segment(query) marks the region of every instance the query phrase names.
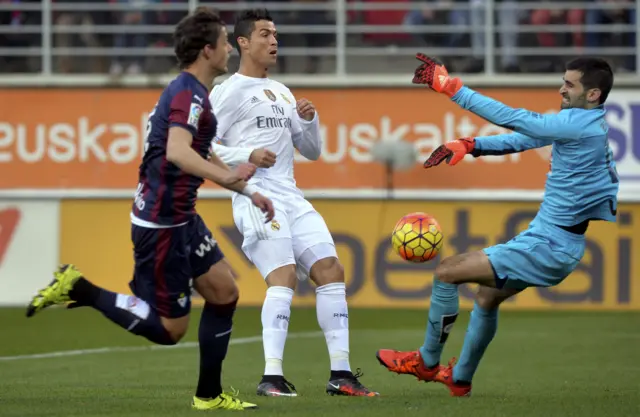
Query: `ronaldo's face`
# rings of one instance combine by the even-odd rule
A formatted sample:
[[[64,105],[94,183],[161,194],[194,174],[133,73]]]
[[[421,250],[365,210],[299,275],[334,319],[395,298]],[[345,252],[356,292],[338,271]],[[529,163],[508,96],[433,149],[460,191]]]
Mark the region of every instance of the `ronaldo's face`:
[[[261,20],[256,22],[249,41],[249,54],[254,61],[266,67],[271,67],[276,63],[278,46],[277,33],[274,23],[266,20]]]

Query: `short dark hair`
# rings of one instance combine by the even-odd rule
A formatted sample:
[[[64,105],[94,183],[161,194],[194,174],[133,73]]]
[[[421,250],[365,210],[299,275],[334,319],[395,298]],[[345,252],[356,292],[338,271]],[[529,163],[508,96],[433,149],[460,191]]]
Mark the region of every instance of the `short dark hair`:
[[[175,56],[176,56],[180,69],[184,69],[196,61],[202,49],[209,44],[215,46],[218,41],[222,27],[225,25],[217,11],[206,7],[198,7],[193,13],[188,15],[181,20],[176,27],[173,34]]]
[[[236,47],[239,53],[241,53],[240,46],[236,39],[239,37],[243,37],[250,38],[251,33],[255,30],[255,22],[263,20],[272,22],[273,20],[269,12],[266,8],[257,8],[255,9],[250,9],[242,10],[237,14],[233,33],[233,37],[236,41]]]
[[[601,89],[601,94],[599,104],[605,104],[613,85],[613,72],[609,63],[605,60],[601,58],[587,57],[580,57],[571,61],[566,64],[566,70],[578,71],[582,74],[581,81],[585,90],[596,88]]]

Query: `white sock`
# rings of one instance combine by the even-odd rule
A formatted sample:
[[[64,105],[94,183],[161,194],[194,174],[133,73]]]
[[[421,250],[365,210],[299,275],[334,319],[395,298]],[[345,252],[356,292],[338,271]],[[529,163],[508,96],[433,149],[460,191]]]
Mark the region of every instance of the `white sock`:
[[[265,368],[264,375],[283,375],[282,363],[285,344],[287,336],[291,309],[290,307],[294,293],[292,289],[280,286],[275,286],[267,289],[265,300],[263,304],[261,317],[263,329],[263,344],[265,359]]]
[[[346,298],[346,288],[345,283],[332,283],[316,288],[316,296],[317,318],[320,326],[324,333],[330,357],[331,367],[331,371],[351,371],[349,360],[349,337],[348,310]]]

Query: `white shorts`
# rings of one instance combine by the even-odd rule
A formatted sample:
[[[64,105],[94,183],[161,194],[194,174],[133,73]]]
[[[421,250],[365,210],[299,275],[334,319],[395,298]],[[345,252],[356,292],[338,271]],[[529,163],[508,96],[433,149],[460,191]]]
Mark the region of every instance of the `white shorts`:
[[[276,197],[264,189],[260,190],[273,201],[276,214],[273,221],[265,224],[263,213],[251,203],[248,198],[240,196],[234,197],[233,208],[233,215],[236,226],[243,236],[242,250],[265,278],[274,270],[286,265],[297,265],[298,278],[306,279],[312,266],[321,259],[332,257],[337,257],[334,241],[322,216],[315,210],[311,204],[301,196],[286,194]]]

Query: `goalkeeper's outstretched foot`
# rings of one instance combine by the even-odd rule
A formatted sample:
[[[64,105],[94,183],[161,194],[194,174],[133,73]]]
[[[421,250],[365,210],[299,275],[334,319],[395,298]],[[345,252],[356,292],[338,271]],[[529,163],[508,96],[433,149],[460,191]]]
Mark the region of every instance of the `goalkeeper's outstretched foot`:
[[[447,367],[441,367],[434,380],[448,386],[451,396],[458,397],[467,397],[471,396],[471,383],[464,383],[456,382],[453,377],[453,368],[456,362],[456,358],[452,358]]]
[[[69,294],[73,288],[78,279],[82,278],[82,273],[76,269],[75,265],[69,264],[65,264],[60,266],[58,270],[54,273],[54,278],[48,286],[40,290],[33,298],[27,309],[26,316],[30,317],[44,309],[51,306],[65,304],[71,301]]]
[[[399,374],[407,374],[415,376],[420,381],[430,382],[434,381],[439,371],[445,367],[438,365],[432,368],[427,368],[424,363],[421,355],[419,351],[404,352],[386,349],[377,351],[376,356],[379,362],[390,371]]]

